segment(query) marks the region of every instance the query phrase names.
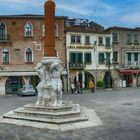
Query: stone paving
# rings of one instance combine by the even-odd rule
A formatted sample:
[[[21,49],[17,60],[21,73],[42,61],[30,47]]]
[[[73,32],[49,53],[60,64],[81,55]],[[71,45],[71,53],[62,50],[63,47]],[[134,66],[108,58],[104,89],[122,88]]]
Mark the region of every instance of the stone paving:
[[[74,103],[77,103],[88,108],[94,109],[98,115],[101,120],[103,124],[102,126],[91,127],[84,129],[77,129],[69,131],[64,132],[54,131],[56,130],[39,129],[31,127],[22,126],[18,126],[6,124],[0,124],[0,140],[140,140],[140,109],[139,111],[140,105],[140,88],[126,88],[122,89],[115,89],[111,91],[101,90],[95,91],[95,93],[93,94],[86,91],[81,94],[64,94],[63,99],[71,101],[72,99]],[[38,97],[19,97],[16,95],[7,96],[0,95],[0,115],[29,103],[34,103]]]

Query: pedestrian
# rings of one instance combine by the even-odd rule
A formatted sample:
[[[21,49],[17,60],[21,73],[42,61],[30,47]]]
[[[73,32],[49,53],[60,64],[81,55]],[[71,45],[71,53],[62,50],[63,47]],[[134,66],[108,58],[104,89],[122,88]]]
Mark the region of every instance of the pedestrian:
[[[78,80],[76,83],[76,93],[81,94],[82,94],[80,82]]]
[[[89,85],[89,89],[90,89],[93,94],[95,89],[94,83],[90,78]]]
[[[75,91],[75,86],[73,82],[71,85],[71,92],[74,93]]]

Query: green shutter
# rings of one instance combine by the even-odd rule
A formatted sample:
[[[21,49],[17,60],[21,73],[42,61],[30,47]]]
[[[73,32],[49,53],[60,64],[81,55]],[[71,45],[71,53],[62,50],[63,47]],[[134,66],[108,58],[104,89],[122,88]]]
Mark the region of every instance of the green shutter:
[[[84,62],[86,65],[86,61],[87,53],[84,53]]]
[[[138,53],[134,53],[134,61],[138,61]]]
[[[82,65],[84,63],[83,60],[83,53],[81,53],[81,59]]]
[[[78,64],[78,53],[75,53],[75,64]]]
[[[106,40],[106,46],[108,46],[109,48],[110,44],[110,38],[107,37]]]
[[[92,63],[92,56],[90,52],[90,63]]]
[[[131,53],[128,53],[128,61],[131,61]]]
[[[70,53],[70,64],[72,64],[72,53]]]

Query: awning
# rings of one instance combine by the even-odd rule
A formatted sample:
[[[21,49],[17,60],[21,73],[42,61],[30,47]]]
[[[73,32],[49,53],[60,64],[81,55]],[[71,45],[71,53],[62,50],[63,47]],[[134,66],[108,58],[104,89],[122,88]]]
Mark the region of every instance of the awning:
[[[124,69],[126,70],[120,70],[118,71],[122,74],[139,74],[140,72],[140,70],[130,70],[126,69],[128,70]]]
[[[36,76],[39,74],[37,72],[31,71],[0,71],[0,76]],[[62,70],[62,75],[66,75],[67,73],[67,72],[65,69],[63,72]]]
[[[0,71],[0,76],[36,76],[39,74],[36,72],[32,71],[28,72],[24,71],[25,72],[21,71]]]

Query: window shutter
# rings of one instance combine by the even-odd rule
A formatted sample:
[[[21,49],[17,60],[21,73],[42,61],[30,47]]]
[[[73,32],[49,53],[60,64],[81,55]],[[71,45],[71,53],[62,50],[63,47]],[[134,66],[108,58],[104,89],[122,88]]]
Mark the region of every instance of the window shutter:
[[[131,53],[128,53],[128,61],[131,61]]]
[[[81,53],[81,59],[82,65],[84,63],[83,60],[83,53]]]
[[[87,55],[88,54],[84,53],[84,62],[86,65],[86,59]]]
[[[90,63],[92,63],[92,56],[90,52]]]

